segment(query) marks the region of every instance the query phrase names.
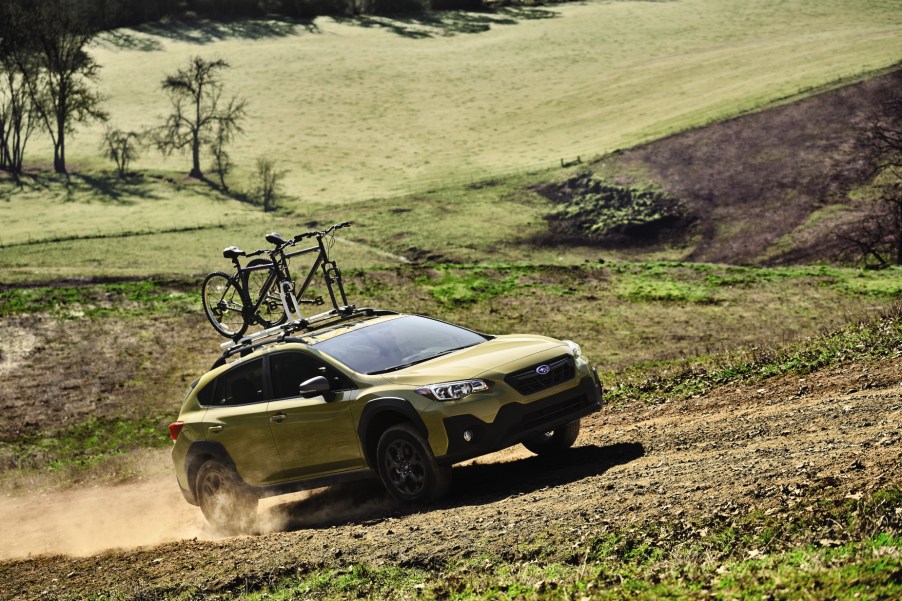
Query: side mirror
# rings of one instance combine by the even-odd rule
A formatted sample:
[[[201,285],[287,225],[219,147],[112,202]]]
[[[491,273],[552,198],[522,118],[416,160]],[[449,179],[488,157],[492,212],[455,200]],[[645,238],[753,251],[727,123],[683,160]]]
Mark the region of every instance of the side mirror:
[[[316,376],[301,383],[299,387],[299,395],[304,398],[310,398],[327,395],[330,391],[330,386],[328,380],[322,376]]]

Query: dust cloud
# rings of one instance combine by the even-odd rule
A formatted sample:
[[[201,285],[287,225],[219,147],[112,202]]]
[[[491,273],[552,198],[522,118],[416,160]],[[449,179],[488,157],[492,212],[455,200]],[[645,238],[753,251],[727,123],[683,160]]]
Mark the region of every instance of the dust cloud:
[[[188,504],[181,495],[172,473],[144,477],[125,483],[17,496],[0,497],[0,521],[5,525],[0,531],[0,561],[49,554],[87,556],[113,549],[127,549],[189,539],[212,540],[223,536],[207,524],[199,508]],[[377,480],[373,480],[274,497],[261,500],[256,531],[262,533],[309,528],[323,528],[352,521],[364,521],[390,514],[398,508],[397,503],[390,498]],[[518,446],[464,464],[505,462],[533,455]]]
[[[207,525],[199,509],[185,502],[172,475],[141,479],[125,484],[86,488],[42,494],[0,498],[0,520],[5,525],[0,531],[0,561],[44,554],[92,555],[108,549],[137,547],[193,538],[210,539],[216,537]]]

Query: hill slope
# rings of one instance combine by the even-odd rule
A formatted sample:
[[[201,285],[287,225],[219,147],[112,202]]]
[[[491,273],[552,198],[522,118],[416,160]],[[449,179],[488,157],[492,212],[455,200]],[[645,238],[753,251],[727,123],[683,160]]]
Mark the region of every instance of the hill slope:
[[[224,77],[228,92],[247,96],[249,118],[230,152],[237,166],[234,187],[245,186],[258,156],[274,157],[287,169],[286,191],[302,201],[336,202],[393,195],[527,169],[552,167],[562,158],[594,156],[764,106],[784,98],[887,67],[902,58],[902,13],[895,2],[884,0],[797,0],[751,3],[741,0],[686,0],[662,2],[618,0],[529,9],[506,8],[481,13],[450,12],[418,17],[340,19],[320,18],[312,22],[161,23],[136,29],[121,29],[102,37],[91,51],[102,66],[99,84],[113,127],[136,129],[161,124],[169,106],[159,82],[195,55],[224,58],[233,67]],[[97,147],[104,126],[81,127],[66,147],[72,167],[81,170],[102,164]],[[188,171],[185,157],[164,158],[150,151],[134,164],[134,168]],[[35,134],[28,160],[45,165],[52,155],[43,135]]]
[[[855,216],[850,194],[869,182],[872,164],[860,138],[873,112],[880,110],[880,100],[902,89],[902,71],[895,72],[818,94],[809,98],[682,133],[600,159],[587,170],[620,184],[652,184],[679,199],[696,219],[690,229],[692,237],[685,259],[705,262],[782,264],[834,259],[839,248],[834,227]],[[581,180],[573,179],[561,186],[551,186],[546,193],[555,199],[575,184]]]
[[[702,395],[612,406],[586,420],[576,447],[562,461],[536,458],[517,448],[454,469],[454,492],[442,503],[412,510],[393,503],[378,486],[338,487],[299,497],[279,499],[263,510],[266,535],[212,540],[198,513],[171,492],[171,476],[121,486],[3,501],[0,516],[19,524],[7,556],[22,556],[30,550],[91,554],[108,545],[193,537],[164,545],[78,557],[55,555],[0,561],[0,585],[13,598],[193,598],[212,595],[224,599],[359,597],[403,599],[426,593],[428,598],[693,597],[708,589],[726,596],[774,593],[791,599],[813,590],[819,598],[851,597],[856,591],[887,599],[899,595],[900,545],[899,419],[902,368],[897,317],[879,324],[895,339],[884,358],[842,363],[813,373],[790,373],[763,381],[735,382]],[[146,533],[145,517],[128,511],[137,501],[158,519],[156,534]],[[110,508],[101,516],[84,511],[100,499]],[[147,497],[168,486],[155,500]]]

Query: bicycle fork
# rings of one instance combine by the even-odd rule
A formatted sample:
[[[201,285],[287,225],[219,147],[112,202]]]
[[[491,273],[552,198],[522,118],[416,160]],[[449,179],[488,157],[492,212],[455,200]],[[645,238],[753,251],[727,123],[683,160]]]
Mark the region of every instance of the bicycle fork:
[[[336,310],[340,307],[346,307],[348,304],[344,289],[340,270],[335,261],[330,260],[323,263],[322,267],[326,284],[333,306]],[[341,305],[338,304],[334,290],[333,284],[337,284],[338,290],[341,297]]]

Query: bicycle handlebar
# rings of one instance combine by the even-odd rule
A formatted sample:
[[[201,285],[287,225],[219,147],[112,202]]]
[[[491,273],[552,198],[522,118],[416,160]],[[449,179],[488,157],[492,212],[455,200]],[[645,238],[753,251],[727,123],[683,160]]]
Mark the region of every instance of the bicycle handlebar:
[[[314,230],[302,233],[294,236],[293,240],[295,243],[307,238],[322,236],[326,236],[335,231],[350,226],[351,222],[343,222],[338,224],[335,224],[322,231],[318,231]]]

